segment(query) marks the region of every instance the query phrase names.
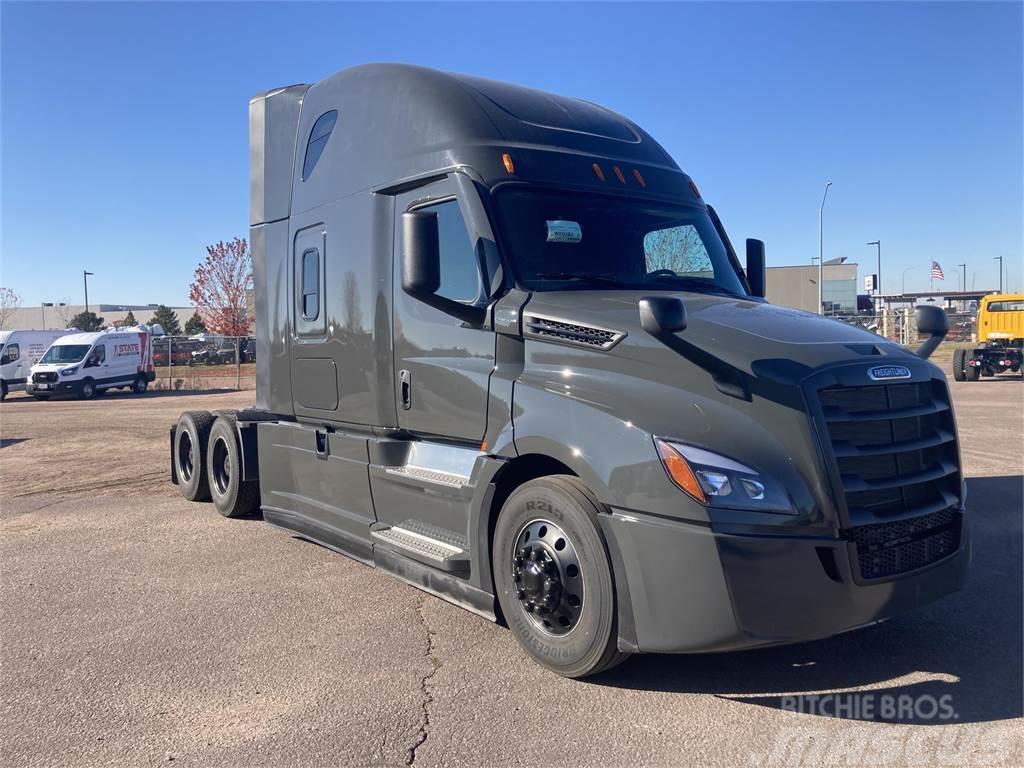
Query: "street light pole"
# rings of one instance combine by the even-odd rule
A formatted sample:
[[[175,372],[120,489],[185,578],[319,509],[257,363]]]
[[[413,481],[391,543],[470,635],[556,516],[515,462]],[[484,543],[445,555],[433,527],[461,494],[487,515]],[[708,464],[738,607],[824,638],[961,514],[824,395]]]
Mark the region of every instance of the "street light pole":
[[[818,315],[824,315],[823,300],[823,213],[828,191],[833,182],[827,180],[824,190],[822,201],[819,210],[819,238],[818,261],[819,270],[818,277]]]
[[[880,246],[880,240],[876,240],[867,243],[868,246],[876,245],[877,251],[877,284],[876,288],[878,295],[882,295],[881,284],[881,269]]]
[[[83,277],[85,300],[85,312],[88,313],[89,311],[88,290],[88,286],[87,277],[95,274],[90,272],[83,269]]]
[[[1003,292],[1003,256],[998,256],[993,258],[999,262],[999,293],[1002,294]]]

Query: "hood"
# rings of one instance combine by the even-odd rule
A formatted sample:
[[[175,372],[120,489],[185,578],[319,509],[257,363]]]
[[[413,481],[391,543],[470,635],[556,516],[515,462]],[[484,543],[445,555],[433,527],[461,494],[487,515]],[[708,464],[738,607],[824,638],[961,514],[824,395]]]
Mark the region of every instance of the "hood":
[[[531,315],[553,318],[624,335],[606,354],[647,361],[652,354],[663,357],[668,348],[687,358],[690,350],[701,354],[698,366],[710,356],[729,367],[753,376],[763,375],[768,368],[784,368],[795,383],[821,367],[845,361],[916,357],[907,349],[865,330],[840,321],[794,309],[755,301],[703,294],[623,291],[563,291],[534,294],[524,309],[524,330]],[[647,333],[641,326],[638,303],[648,295],[673,295],[682,299],[687,311],[687,328],[673,335],[668,346]]]

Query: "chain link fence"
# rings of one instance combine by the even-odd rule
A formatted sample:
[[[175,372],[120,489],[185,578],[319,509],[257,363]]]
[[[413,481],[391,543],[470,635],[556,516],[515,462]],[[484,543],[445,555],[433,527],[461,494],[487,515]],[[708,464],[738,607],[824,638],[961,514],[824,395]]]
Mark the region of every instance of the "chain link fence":
[[[256,357],[256,343],[254,337],[233,337],[209,335],[191,336],[164,336],[154,338],[152,347],[155,376],[150,388],[165,390],[201,390],[222,389],[253,390],[256,385],[255,363]]]
[[[890,340],[913,348],[925,340],[917,331],[914,308],[897,308],[874,314],[861,314],[829,315],[836,320],[860,327]],[[932,359],[938,363],[952,359],[953,350],[959,346],[968,346],[977,340],[977,317],[975,312],[959,313],[947,312],[950,327],[949,332],[944,340],[933,354]]]

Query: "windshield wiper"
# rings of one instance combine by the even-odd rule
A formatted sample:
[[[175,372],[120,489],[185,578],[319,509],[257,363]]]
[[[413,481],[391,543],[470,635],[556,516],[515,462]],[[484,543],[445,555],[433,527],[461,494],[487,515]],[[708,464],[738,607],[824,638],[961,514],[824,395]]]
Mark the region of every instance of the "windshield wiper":
[[[621,288],[627,287],[627,283],[618,278],[610,275],[585,273],[565,272],[544,272],[540,273],[536,273],[536,277],[541,279],[587,281],[602,283]]]

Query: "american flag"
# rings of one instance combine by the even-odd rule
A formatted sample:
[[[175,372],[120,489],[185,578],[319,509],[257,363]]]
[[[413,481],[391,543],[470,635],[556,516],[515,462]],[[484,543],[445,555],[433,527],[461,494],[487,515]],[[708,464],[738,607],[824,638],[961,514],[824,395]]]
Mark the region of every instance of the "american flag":
[[[933,260],[931,266],[931,278],[934,279],[944,280],[944,274],[940,265],[938,262]]]

